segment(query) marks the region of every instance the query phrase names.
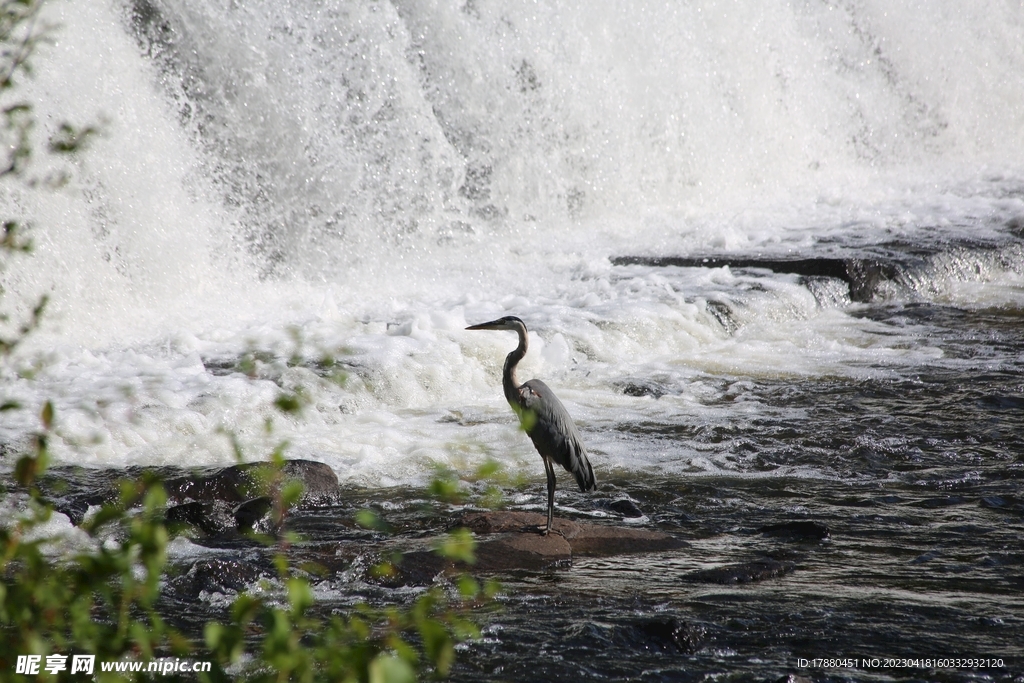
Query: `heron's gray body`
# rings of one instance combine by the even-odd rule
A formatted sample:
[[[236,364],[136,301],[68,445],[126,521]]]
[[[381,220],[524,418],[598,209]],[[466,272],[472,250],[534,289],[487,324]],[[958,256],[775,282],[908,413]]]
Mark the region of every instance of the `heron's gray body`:
[[[596,480],[579,432],[564,406],[545,383],[536,379],[519,384],[516,375],[517,365],[525,355],[528,347],[527,327],[520,318],[508,316],[491,322],[468,327],[469,330],[491,329],[517,331],[520,345],[507,356],[503,370],[503,387],[505,396],[544,461],[548,487],[548,509],[547,526],[543,533],[550,532],[552,523],[555,483],[553,463],[561,466],[572,474],[583,493],[596,489]]]
[[[541,381],[534,379],[523,384],[519,389],[521,404],[525,411],[526,430],[538,451],[545,460],[550,460],[572,473],[582,493],[596,489],[595,477],[579,432],[565,408],[547,385]]]

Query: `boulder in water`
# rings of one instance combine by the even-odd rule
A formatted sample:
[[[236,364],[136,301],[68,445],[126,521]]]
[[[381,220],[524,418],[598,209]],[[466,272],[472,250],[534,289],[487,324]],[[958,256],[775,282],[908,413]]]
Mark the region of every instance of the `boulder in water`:
[[[726,585],[753,583],[780,577],[793,571],[795,567],[792,564],[769,559],[765,559],[722,566],[690,573],[685,576],[684,580],[700,583],[710,583]]]
[[[169,498],[176,501],[222,501],[230,503],[240,503],[265,495],[273,495],[282,481],[299,480],[303,485],[302,503],[320,505],[332,503],[337,498],[339,485],[337,477],[329,466],[320,462],[305,460],[286,460],[282,467],[280,480],[276,480],[273,468],[269,463],[247,463],[227,467],[206,475],[198,474],[167,479],[164,483]]]

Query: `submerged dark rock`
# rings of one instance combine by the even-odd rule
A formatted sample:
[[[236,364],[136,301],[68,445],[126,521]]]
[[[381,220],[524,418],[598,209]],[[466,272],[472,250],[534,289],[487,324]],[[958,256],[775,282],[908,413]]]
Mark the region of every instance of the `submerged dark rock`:
[[[169,583],[171,589],[180,595],[196,598],[203,592],[212,593],[223,593],[243,591],[261,579],[276,577],[272,565],[262,559],[256,562],[246,559],[234,558],[232,559],[206,559],[197,561],[183,574],[172,579]]]
[[[981,507],[995,510],[1016,511],[1024,510],[1024,505],[1020,499],[1016,497],[1007,495],[1000,496],[987,496],[983,497],[978,501]]]
[[[962,505],[967,504],[970,500],[964,496],[952,495],[947,496],[931,497],[909,504],[915,507],[931,509]]]
[[[763,526],[759,528],[758,532],[767,536],[778,537],[794,540],[828,540],[831,536],[829,528],[825,525],[818,522],[808,521],[793,521],[784,523]]]
[[[91,507],[99,507],[109,503],[116,503],[119,498],[119,493],[113,483],[117,477],[103,474],[105,471],[72,466],[52,467],[45,472],[38,482],[40,490],[45,500],[50,503],[55,511],[66,515],[74,526],[80,525]]]
[[[273,521],[274,496],[285,482],[296,480],[302,482],[303,490],[300,505],[325,505],[336,501],[339,494],[339,485],[335,473],[324,463],[305,460],[286,460],[279,472],[269,463],[245,463],[207,472],[167,478],[163,483],[172,504],[167,513],[168,521],[188,524],[211,536],[235,532],[276,533]]]
[[[626,642],[622,643],[633,649],[652,649],[671,652],[693,653],[698,649],[706,634],[706,629],[702,626],[689,623],[673,617],[656,617],[641,620],[619,629],[619,639]]]
[[[87,498],[62,498],[52,501],[54,511],[60,513],[65,514],[73,524],[77,526],[81,524],[89,508],[93,505],[101,505],[105,502],[102,497],[97,496],[93,502]]]
[[[643,511],[632,501],[628,499],[619,499],[608,504],[608,509],[618,513],[627,518],[639,518],[644,516]]]
[[[729,565],[693,572],[683,578],[687,581],[701,583],[712,583],[725,585],[753,583],[780,577],[791,572],[795,569],[793,564],[766,559]]]
[[[639,397],[644,397],[648,396],[657,399],[669,392],[664,388],[652,382],[626,382],[621,388],[623,393],[630,396]]]
[[[406,586],[430,586],[438,576],[454,573],[458,570],[455,563],[433,552],[427,551],[414,551],[402,554],[399,561],[391,565],[388,572],[381,574],[376,573],[376,568],[383,564],[384,559],[371,553],[369,557],[362,557],[363,563],[366,567],[364,574],[367,581],[391,588]]]

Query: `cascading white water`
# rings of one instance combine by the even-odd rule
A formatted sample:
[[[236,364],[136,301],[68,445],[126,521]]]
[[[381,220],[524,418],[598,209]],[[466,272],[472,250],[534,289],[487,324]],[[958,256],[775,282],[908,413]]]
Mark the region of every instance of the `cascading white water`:
[[[461,326],[506,311],[520,314],[539,332],[529,370],[553,379],[583,421],[599,425],[652,410],[723,419],[720,409],[703,406],[700,374],[797,376],[883,374],[891,364],[925,362],[937,353],[826,306],[794,276],[762,278],[720,269],[693,272],[611,267],[608,258],[625,253],[810,253],[891,242],[1005,241],[1024,212],[1024,12],[1012,3],[939,0],[896,9],[886,2],[786,2],[633,4],[466,2],[131,2],[100,4],[54,1],[46,11],[61,26],[20,93],[35,104],[40,141],[60,123],[105,120],[103,137],[71,163],[73,181],[59,192],[7,187],[2,198],[7,213],[32,217],[36,251],[4,273],[5,306],[23,309],[44,292],[53,298],[48,321],[27,351],[51,356],[42,374],[10,385],[29,407],[54,396],[60,417],[58,459],[96,464],[221,462],[232,456],[219,426],[240,432],[256,458],[278,388],[303,388],[314,404],[303,418],[277,425],[299,454],[325,460],[343,476],[379,484],[417,478],[425,460],[456,462],[501,447],[533,465],[532,453],[503,422],[468,433],[461,421],[505,419],[495,378],[509,340],[463,335]],[[285,361],[298,345],[299,355],[335,354],[347,363],[349,382],[342,388]],[[238,358],[251,347],[278,356],[256,379],[210,372],[204,364]],[[1021,280],[1019,264],[990,271],[994,294],[972,287],[967,301],[1012,303]],[[679,391],[653,409],[620,392],[636,376],[655,377]],[[594,444],[612,463],[632,467],[623,447],[606,433]],[[5,415],[4,439],[23,439],[33,420]]]
[[[911,183],[926,169],[1012,163],[1024,140],[1020,125],[1024,22],[1018,9],[1001,2],[967,8],[935,1],[897,12],[883,3],[757,3],[741,8],[705,3],[595,8],[589,4],[422,3],[412,2],[349,4],[257,3],[245,7],[154,2],[135,28],[166,70],[163,77],[202,144],[213,152],[223,190],[250,213],[251,229],[304,267],[331,267],[348,259],[323,253],[340,242],[364,249],[417,236],[463,241],[471,231],[508,239],[511,225],[538,220],[548,230],[565,231],[568,218],[584,224],[614,220],[620,235],[637,233],[636,214],[664,220],[707,210],[733,212],[774,200],[790,202],[877,180],[879,173],[912,169]]]

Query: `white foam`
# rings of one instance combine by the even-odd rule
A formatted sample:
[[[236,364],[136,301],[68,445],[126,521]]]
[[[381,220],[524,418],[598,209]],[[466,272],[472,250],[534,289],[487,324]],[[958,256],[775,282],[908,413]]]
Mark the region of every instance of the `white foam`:
[[[750,2],[734,13],[703,3],[627,9],[568,3],[375,4],[274,2],[237,5],[154,3],[179,42],[149,47],[169,60],[145,58],[116,6],[70,1],[48,6],[61,27],[56,42],[37,56],[37,78],[24,90],[37,104],[41,136],[66,118],[80,124],[106,116],[105,134],[70,164],[74,179],[63,191],[17,189],[0,197],[4,210],[32,215],[36,250],[2,274],[7,303],[25,313],[41,293],[52,297],[45,324],[16,361],[23,366],[44,355],[47,364],[32,376],[5,373],[5,388],[26,410],[5,413],[0,437],[24,444],[46,399],[56,404],[55,460],[97,466],[233,463],[231,433],[254,460],[287,439],[290,454],[327,461],[344,481],[380,486],[423,481],[431,462],[471,467],[494,455],[536,477],[536,456],[503,402],[499,372],[514,335],[463,331],[465,325],[512,313],[528,320],[534,336],[520,376],[545,378],[577,416],[603,466],[721,472],[730,463],[685,450],[637,455],[615,438],[615,425],[626,422],[740,419],[757,409],[756,400],[715,407],[715,397],[748,379],[883,376],[940,356],[911,326],[897,332],[850,313],[840,285],[814,293],[796,277],[714,269],[612,267],[615,255],[722,253],[793,255],[926,239],[1006,240],[1006,223],[1024,215],[1020,153],[1024,148],[1021,18],[1004,4],[937,0],[917,6],[913,23],[898,8],[871,2],[845,8]],[[1012,263],[935,258],[914,295],[970,306],[1020,306],[1020,253]],[[622,385],[641,377],[671,389],[661,400],[623,395]],[[299,391],[309,403],[299,416],[282,416],[273,405],[282,392]],[[340,385],[317,362],[334,357],[348,380]]]

